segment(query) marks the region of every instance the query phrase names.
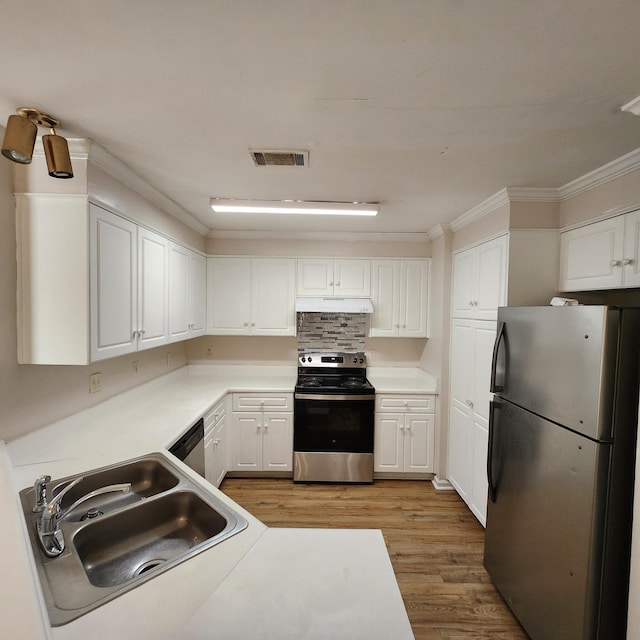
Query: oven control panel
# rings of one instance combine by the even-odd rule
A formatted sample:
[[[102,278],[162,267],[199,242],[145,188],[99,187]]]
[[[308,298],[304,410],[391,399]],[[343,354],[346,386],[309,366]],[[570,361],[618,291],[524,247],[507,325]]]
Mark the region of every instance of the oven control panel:
[[[304,367],[315,367],[338,368],[342,367],[357,368],[366,368],[366,357],[364,352],[344,353],[340,352],[326,353],[317,353],[310,352],[299,354],[299,366]]]

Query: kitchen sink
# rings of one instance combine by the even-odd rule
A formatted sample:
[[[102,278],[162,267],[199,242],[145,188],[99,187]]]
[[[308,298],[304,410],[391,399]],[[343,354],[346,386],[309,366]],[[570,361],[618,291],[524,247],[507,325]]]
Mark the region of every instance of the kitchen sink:
[[[33,512],[35,497],[34,487],[20,491],[20,498],[38,573],[52,626],[61,626],[119,596],[234,535],[248,526],[245,519],[191,478],[171,460],[158,452],[143,457],[47,483],[50,501],[78,476],[84,478],[61,498],[61,513],[58,523],[65,543],[63,551],[55,557],[48,557],[44,552],[37,533],[37,525],[42,514]],[[128,493],[120,491],[96,495],[67,511],[80,498],[103,487],[131,483]]]
[[[77,500],[88,493],[106,486],[122,483],[132,483],[129,493],[115,492],[100,495],[85,501],[66,515],[68,521],[79,521],[91,516],[97,508],[101,515],[173,488],[178,484],[179,478],[160,459],[150,457],[144,458],[84,474],[81,482],[67,492],[61,502],[61,510],[63,514]],[[51,493],[54,498],[66,484],[76,476],[57,481]]]
[[[186,555],[199,544],[221,533],[226,527],[226,519],[195,494],[188,491],[178,491],[148,502],[135,509],[125,510],[108,518],[94,522],[78,531],[72,541],[89,580],[96,587],[111,587],[125,583],[165,563]]]

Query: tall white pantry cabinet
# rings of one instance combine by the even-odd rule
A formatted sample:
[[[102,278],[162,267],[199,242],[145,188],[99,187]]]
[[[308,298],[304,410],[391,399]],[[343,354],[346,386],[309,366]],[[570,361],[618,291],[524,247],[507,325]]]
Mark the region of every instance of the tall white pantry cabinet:
[[[486,524],[486,515],[488,487],[486,469],[488,446],[491,360],[496,333],[497,309],[501,306],[547,305],[557,289],[558,241],[557,232],[546,230],[516,230],[455,253],[453,257],[451,342],[450,347],[450,388],[447,478],[482,524]]]

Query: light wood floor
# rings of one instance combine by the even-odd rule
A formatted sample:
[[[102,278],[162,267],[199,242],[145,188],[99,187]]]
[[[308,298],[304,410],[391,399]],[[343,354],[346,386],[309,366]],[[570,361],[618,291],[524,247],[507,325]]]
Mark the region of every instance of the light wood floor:
[[[371,485],[294,484],[291,480],[275,479],[224,479],[220,489],[267,525],[273,527],[328,527],[381,529],[383,533],[416,640],[524,640],[528,638],[491,583],[482,565],[484,530],[454,491],[435,491],[431,482],[407,480],[380,480]]]

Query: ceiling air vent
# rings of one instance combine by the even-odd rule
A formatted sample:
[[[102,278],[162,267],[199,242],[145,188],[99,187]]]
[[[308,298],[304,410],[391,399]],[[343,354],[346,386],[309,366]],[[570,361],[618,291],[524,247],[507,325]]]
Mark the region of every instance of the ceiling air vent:
[[[249,150],[255,166],[285,166],[308,167],[309,151],[294,151],[258,150]]]

